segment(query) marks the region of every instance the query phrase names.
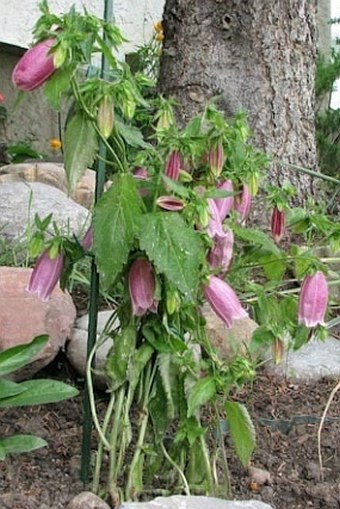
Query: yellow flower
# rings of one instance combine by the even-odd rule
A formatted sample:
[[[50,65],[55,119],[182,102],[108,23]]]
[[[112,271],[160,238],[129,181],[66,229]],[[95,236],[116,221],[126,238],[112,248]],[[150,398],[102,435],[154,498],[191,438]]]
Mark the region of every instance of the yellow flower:
[[[154,30],[158,33],[163,31],[162,21],[158,21],[153,24],[153,26]]]
[[[51,149],[56,151],[61,149],[61,145],[62,145],[60,140],[56,138],[52,138],[49,142],[49,145]]]
[[[164,36],[163,32],[158,32],[155,36],[156,41],[161,42],[164,40]]]

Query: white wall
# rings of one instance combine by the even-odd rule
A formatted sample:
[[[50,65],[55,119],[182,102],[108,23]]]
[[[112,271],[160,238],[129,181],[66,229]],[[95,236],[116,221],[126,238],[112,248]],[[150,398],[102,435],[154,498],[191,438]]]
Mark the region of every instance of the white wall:
[[[114,12],[116,21],[123,31],[126,37],[130,42],[126,48],[127,52],[149,40],[151,36],[153,22],[162,18],[164,0],[113,0]],[[30,45],[32,38],[31,32],[34,25],[40,14],[38,8],[39,0],[0,0],[0,41],[9,44],[26,48]],[[103,16],[104,0],[49,0],[50,11],[58,14],[67,11],[72,4],[75,4],[76,8],[81,11],[83,6],[87,8],[89,12],[101,17]]]

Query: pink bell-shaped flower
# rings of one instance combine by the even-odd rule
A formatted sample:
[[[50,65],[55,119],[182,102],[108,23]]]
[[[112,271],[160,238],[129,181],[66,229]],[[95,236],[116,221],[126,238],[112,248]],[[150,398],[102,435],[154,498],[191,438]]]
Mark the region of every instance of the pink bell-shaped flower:
[[[298,318],[299,324],[304,325],[307,327],[314,327],[319,324],[324,326],[324,319],[327,308],[328,300],[328,287],[326,278],[323,272],[318,271],[313,275],[309,275],[305,276],[301,287],[299,301]]]
[[[179,177],[180,171],[181,165],[182,167],[182,162],[180,153],[176,150],[174,150],[170,155],[167,161],[165,169],[165,175],[169,178],[175,181],[177,181]]]
[[[275,206],[272,211],[271,220],[271,232],[274,239],[278,244],[282,238],[284,234],[285,228],[285,212],[284,210],[280,210]]]
[[[17,88],[23,91],[31,91],[37,88],[47,81],[50,76],[54,73],[56,69],[53,62],[53,55],[49,54],[50,49],[55,43],[55,39],[51,38],[37,44],[27,51],[18,62],[15,67],[12,74],[12,82]]]
[[[243,318],[248,316],[247,312],[243,309],[237,296],[233,289],[223,280],[215,276],[210,276],[208,285],[204,289],[204,294],[214,312],[218,315],[225,324],[227,328],[231,328],[234,320]]]
[[[27,290],[30,294],[36,294],[42,301],[47,301],[58,282],[62,273],[64,258],[62,253],[58,254],[55,258],[51,258],[48,251],[45,251],[38,259],[31,275]]]
[[[132,306],[133,315],[138,316],[142,316],[149,310],[153,312],[157,312],[157,303],[155,300],[155,276],[153,268],[149,261],[143,258],[139,258],[132,263],[129,274],[129,290]]]
[[[223,274],[227,271],[230,265],[232,259],[233,253],[233,248],[234,236],[232,230],[227,228],[223,235],[216,235],[214,238],[214,245],[210,250],[208,254],[207,258],[210,268],[214,270],[219,270]]]
[[[234,196],[228,196],[224,198],[215,198],[214,200],[218,210],[222,223],[234,206]],[[222,182],[218,185],[218,189],[230,192],[233,192],[233,182],[229,179]]]
[[[242,189],[241,194],[236,196],[234,202],[234,206],[235,210],[239,213],[240,217],[240,222],[242,222],[246,219],[249,214],[251,206],[251,199],[252,199],[249,187],[248,185],[244,183],[242,187]]]
[[[216,235],[223,236],[224,234],[223,226],[220,217],[219,211],[216,204],[214,199],[210,198],[208,198],[209,218],[208,225],[206,230],[208,235],[213,239]]]

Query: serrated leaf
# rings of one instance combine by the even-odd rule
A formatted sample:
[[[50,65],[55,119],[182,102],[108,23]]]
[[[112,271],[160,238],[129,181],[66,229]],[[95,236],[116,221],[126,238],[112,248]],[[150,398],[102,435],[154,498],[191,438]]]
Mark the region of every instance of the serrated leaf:
[[[23,382],[20,384],[25,390],[24,392],[8,398],[0,400],[0,408],[8,408],[20,406],[28,406],[38,404],[43,404],[57,402],[76,396],[80,392],[75,388],[60,381],[44,379],[38,379],[34,380],[30,380]]]
[[[64,164],[68,182],[69,191],[72,192],[79,180],[85,172],[88,167],[91,166],[95,157],[98,145],[96,131],[91,121],[80,112],[77,112],[67,125],[64,140]]]
[[[248,412],[245,406],[237,402],[228,401],[225,405],[230,433],[237,455],[244,467],[248,465],[256,444],[256,438],[255,429]]]
[[[266,250],[279,256],[281,253],[280,249],[276,246],[272,239],[265,233],[260,230],[252,228],[244,228],[237,225],[233,225],[233,229],[234,235],[242,240],[250,243],[251,244],[259,245],[265,248]]]
[[[186,224],[179,214],[175,213],[169,213],[158,212],[144,215],[139,234],[140,246],[154,263],[158,271],[164,273],[169,280],[188,300],[194,301],[200,279],[200,266],[202,262],[203,252],[201,241],[197,234],[190,228]]]
[[[258,254],[257,259],[254,259],[254,263],[257,260],[261,266],[267,278],[274,281],[280,281],[286,270],[286,261],[284,255],[279,252],[279,253],[270,252],[265,250],[261,250]]]
[[[6,379],[0,379],[0,400],[10,397],[25,391],[26,389],[22,385]]]
[[[187,413],[188,417],[193,416],[200,406],[204,404],[214,397],[216,390],[216,385],[214,377],[207,376],[198,380],[193,387],[188,395],[188,399],[187,403],[188,407]]]
[[[105,286],[109,286],[120,272],[127,260],[129,252],[139,228],[139,224],[138,220],[141,214],[141,210],[142,204],[141,199],[137,192],[134,180],[131,175],[123,174],[115,175],[111,187],[103,196],[96,206],[93,218],[94,234],[94,250],[99,270],[103,278],[103,282]]]
[[[40,352],[48,340],[48,335],[42,335],[34,338],[30,343],[16,346],[5,350],[0,353],[0,376],[4,376],[17,370],[29,363],[36,354]]]
[[[154,385],[154,393],[152,398],[149,404],[149,408],[150,416],[152,421],[155,440],[157,444],[163,440],[167,427],[169,423],[168,410],[168,406],[166,394],[160,377],[158,376]]]
[[[111,349],[108,356],[106,366],[106,371],[109,376],[111,381],[110,386],[112,390],[116,390],[127,380],[129,367],[133,356],[135,352],[136,340],[136,330],[134,326],[130,325],[123,329],[119,334],[115,335],[113,347]]]
[[[53,74],[49,79],[46,84],[44,88],[44,93],[48,102],[53,109],[59,111],[61,107],[60,102],[63,92],[65,92],[70,85],[70,81],[73,73],[74,73],[74,67],[68,67],[64,69],[60,69]]]
[[[125,124],[124,122],[119,120],[116,115],[115,126],[117,131],[129,146],[137,148],[143,148],[145,149],[153,146],[145,141],[141,132],[139,129],[133,126]]]
[[[6,454],[14,454],[31,452],[32,451],[48,445],[44,439],[31,435],[15,435],[10,437],[0,438],[0,450],[3,449]]]

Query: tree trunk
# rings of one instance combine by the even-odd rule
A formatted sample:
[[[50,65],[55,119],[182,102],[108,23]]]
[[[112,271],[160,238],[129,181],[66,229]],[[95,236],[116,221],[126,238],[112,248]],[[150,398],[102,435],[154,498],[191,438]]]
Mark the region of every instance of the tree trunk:
[[[281,165],[280,161],[316,170],[316,157],[314,111],[314,83],[317,34],[315,24],[316,0],[166,0],[164,22],[165,37],[159,82],[161,94],[175,97],[181,104],[179,116],[182,123],[201,110],[205,102],[215,96],[221,96],[220,106],[229,117],[242,109],[248,113],[248,121],[254,133],[254,144],[272,157],[273,161],[268,176],[273,184],[280,184],[285,179],[291,181],[297,188],[301,201],[311,193],[311,179],[305,174],[297,173]]]

